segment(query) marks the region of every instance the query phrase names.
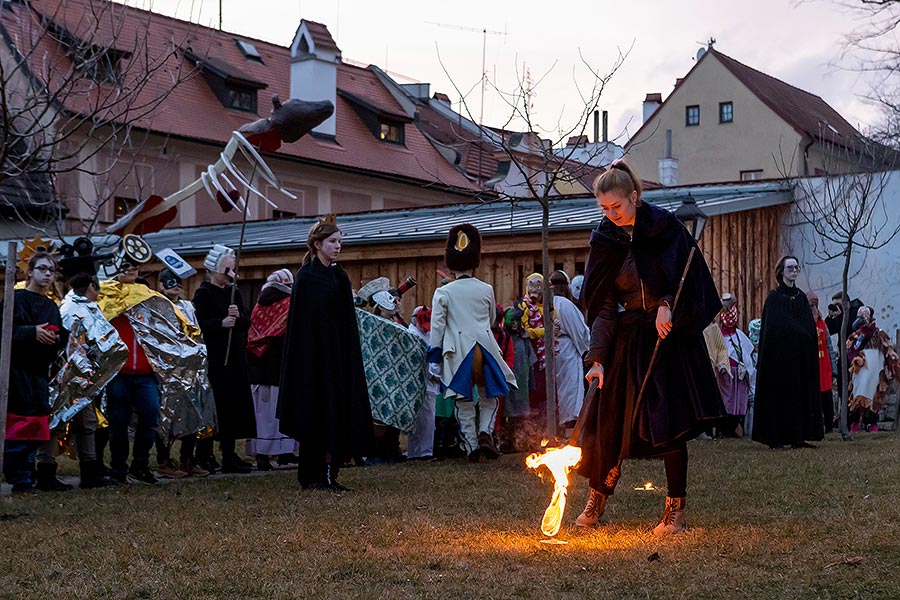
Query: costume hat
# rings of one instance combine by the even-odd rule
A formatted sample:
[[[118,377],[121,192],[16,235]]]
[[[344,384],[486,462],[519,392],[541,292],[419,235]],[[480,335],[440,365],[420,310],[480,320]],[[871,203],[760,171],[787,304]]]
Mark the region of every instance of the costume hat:
[[[449,232],[445,251],[445,263],[452,270],[457,272],[473,270],[480,264],[481,246],[481,235],[477,228],[470,224],[462,224],[453,227]]]

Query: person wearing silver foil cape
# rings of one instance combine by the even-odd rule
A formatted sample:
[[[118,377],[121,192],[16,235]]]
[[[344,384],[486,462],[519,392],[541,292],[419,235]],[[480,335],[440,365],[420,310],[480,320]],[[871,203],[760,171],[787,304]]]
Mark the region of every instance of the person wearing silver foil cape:
[[[128,350],[115,329],[105,317],[96,302],[99,296],[99,285],[94,274],[80,271],[68,279],[70,289],[59,306],[63,327],[70,333],[65,353],[65,363],[51,383],[51,402],[53,409],[50,426],[52,439],[41,447],[37,455],[38,469],[52,469],[55,473],[58,440],[67,433],[74,443],[79,463],[81,488],[106,487],[115,483],[100,473],[95,440],[98,421],[95,402],[110,380],[115,377],[128,358]]]
[[[163,478],[179,478],[189,476],[206,477],[215,466],[211,465],[207,468],[205,460],[203,465],[198,464],[202,459],[211,456],[213,452],[213,433],[216,423],[215,407],[211,388],[207,374],[207,364],[204,363],[203,369],[198,371],[194,408],[200,419],[195,425],[186,429],[190,432],[178,438],[181,442],[178,464],[171,458],[171,447],[177,437],[169,435],[167,443],[158,433],[156,441],[158,473]],[[182,297],[183,289],[182,279],[168,268],[163,268],[158,277],[158,290],[181,311],[192,325],[199,328],[193,303]],[[201,429],[199,433],[194,430]]]
[[[122,483],[130,476],[145,483],[156,483],[157,479],[149,468],[149,453],[154,444],[158,429],[165,441],[171,436],[178,438],[197,431],[204,426],[195,404],[199,375],[206,362],[206,348],[200,340],[200,332],[165,296],[135,281],[138,274],[136,266],[125,262],[114,280],[101,282],[99,304],[104,315],[112,323],[129,349],[129,358],[117,377],[107,387],[107,413],[112,477]],[[134,412],[137,416],[131,467],[128,466],[129,442],[129,426]]]

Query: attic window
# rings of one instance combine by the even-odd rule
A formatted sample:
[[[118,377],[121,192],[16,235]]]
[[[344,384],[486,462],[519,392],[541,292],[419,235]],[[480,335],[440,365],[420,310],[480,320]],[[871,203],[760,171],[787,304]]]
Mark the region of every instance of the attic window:
[[[245,40],[236,39],[235,41],[245,58],[252,61],[263,63],[262,57],[253,43]]]
[[[199,68],[205,80],[224,107],[257,114],[258,90],[268,87],[265,83],[253,80],[247,75],[228,63],[212,57],[202,57],[187,49],[183,49],[184,56]]]
[[[383,141],[403,145],[405,141],[404,138],[404,129],[403,124],[383,121],[380,124],[380,128],[379,139]]]
[[[370,131],[375,138],[383,142],[400,145],[405,145],[405,123],[414,121],[413,119],[404,114],[387,109],[377,105],[368,100],[354,95],[338,88],[337,95],[346,100],[363,123]]]
[[[48,20],[47,25],[48,32],[62,45],[78,71],[84,76],[97,83],[104,83],[115,84],[121,80],[120,65],[121,60],[130,58],[132,53],[117,49],[109,45],[98,44],[83,40],[60,25]]]

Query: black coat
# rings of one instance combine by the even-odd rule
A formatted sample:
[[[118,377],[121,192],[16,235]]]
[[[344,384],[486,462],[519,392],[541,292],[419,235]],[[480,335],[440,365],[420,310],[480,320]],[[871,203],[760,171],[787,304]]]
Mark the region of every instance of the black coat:
[[[228,307],[231,303],[232,284],[221,288],[208,282],[203,282],[194,294],[193,301],[198,321],[208,353],[208,373],[214,397],[219,435],[225,438],[252,438],[257,436],[254,406],[249,383],[246,345],[250,319],[239,292],[235,294],[234,304],[238,306],[240,316],[232,329],[231,346],[227,367],[225,361],[228,344],[229,329],[222,326],[222,320],[227,317]]]
[[[57,305],[45,296],[26,290],[16,290],[14,294],[12,346],[8,403],[8,413],[21,416],[40,416],[49,415],[51,411],[49,400],[49,383],[50,367],[67,343],[68,333],[63,327]],[[57,326],[59,338],[55,344],[49,345],[42,344],[37,341],[35,327],[46,323]],[[2,315],[2,302],[0,302],[0,315]]]
[[[606,478],[621,457],[642,457],[662,454],[714,424],[725,412],[702,336],[702,329],[711,322],[721,308],[720,298],[702,255],[696,251],[677,306],[673,304],[691,248],[696,244],[688,232],[670,213],[647,203],[638,208],[632,239],[620,228],[606,218],[593,232],[583,295],[591,324],[591,347],[585,362],[601,362],[605,372],[604,387],[588,410],[582,439],[583,457],[579,473],[591,479],[591,486],[611,494],[615,481]],[[674,306],[672,331],[662,343],[633,426],[629,416],[648,368],[658,335],[654,326],[658,308],[664,300]],[[619,304],[627,309],[620,313]]]
[[[358,329],[349,278],[340,265],[325,266],[315,257],[296,272],[286,336],[278,408],[281,433],[298,440],[304,453],[328,453],[337,464],[348,458],[368,454],[373,438],[372,419],[360,346]]]
[[[782,285],[769,293],[763,309],[758,354],[757,379],[752,440],[772,446],[800,443],[804,441],[823,439],[824,431],[819,382],[818,341],[816,327],[806,295],[802,290]]]

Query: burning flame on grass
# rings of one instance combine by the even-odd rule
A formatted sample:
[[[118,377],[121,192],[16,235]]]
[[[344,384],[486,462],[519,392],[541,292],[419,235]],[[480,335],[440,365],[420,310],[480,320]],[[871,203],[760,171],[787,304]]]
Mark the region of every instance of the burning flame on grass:
[[[579,446],[567,445],[559,448],[553,448],[540,453],[534,453],[526,457],[525,463],[528,468],[535,470],[542,466],[546,466],[553,476],[554,484],[554,491],[549,505],[544,514],[541,524],[541,532],[550,538],[557,534],[561,526],[566,504],[568,482],[568,473],[581,461],[582,451]]]
[[[656,489],[652,482],[647,482],[641,486],[633,488],[635,489],[633,490],[640,491],[655,491]]]

